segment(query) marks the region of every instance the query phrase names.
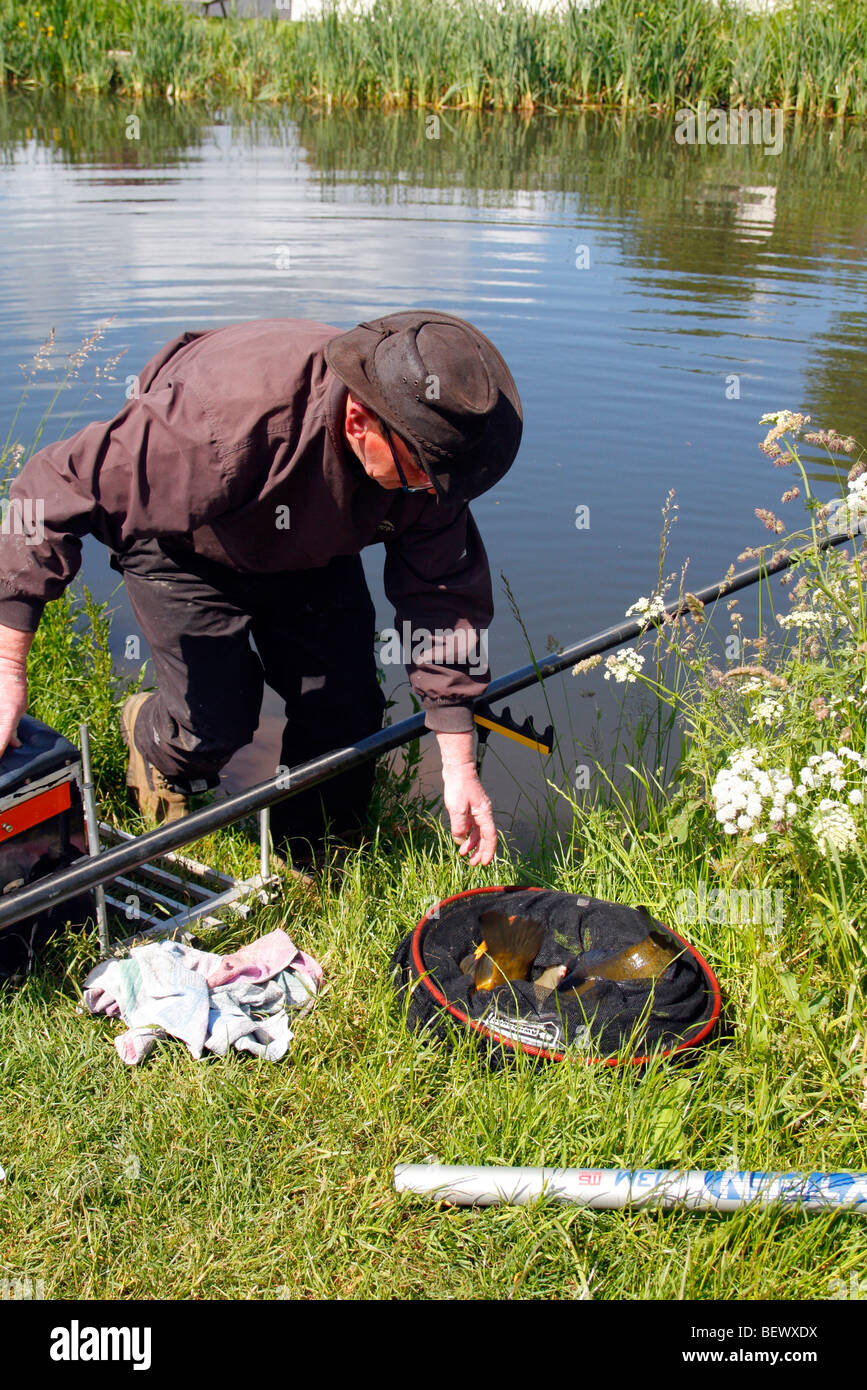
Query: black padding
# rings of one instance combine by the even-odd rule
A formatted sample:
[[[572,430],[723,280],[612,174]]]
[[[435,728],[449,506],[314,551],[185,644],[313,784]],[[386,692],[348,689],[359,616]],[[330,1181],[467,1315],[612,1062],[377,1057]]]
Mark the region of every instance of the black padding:
[[[402,998],[411,987],[406,1023],[413,1029],[430,1028],[442,1037],[449,1037],[453,1026],[484,1025],[472,1033],[495,1066],[517,1048],[541,1054],[632,1059],[657,1049],[668,1051],[695,1039],[717,1015],[719,995],[715,979],[696,953],[662,924],[633,907],[585,896],[517,887],[465,894],[440,904],[423,924],[403,940],[392,958],[392,978]],[[545,936],[528,981],[512,981],[487,992],[474,991],[472,975],[461,972],[460,963],[484,937],[480,914],[491,909],[531,918],[545,925]],[[657,980],[598,981],[578,999],[554,993],[541,1003],[532,983],[549,967],[566,964],[570,971],[588,967],[647,937],[649,924],[682,952]],[[421,972],[413,956],[413,939],[421,958]],[[467,1021],[449,1012],[449,1004]]]
[[[61,735],[31,716],[24,714],[19,721],[17,735],[21,742],[21,748],[7,747],[0,762],[0,798],[7,796],[29,782],[36,780],[79,760],[79,753],[75,746]]]

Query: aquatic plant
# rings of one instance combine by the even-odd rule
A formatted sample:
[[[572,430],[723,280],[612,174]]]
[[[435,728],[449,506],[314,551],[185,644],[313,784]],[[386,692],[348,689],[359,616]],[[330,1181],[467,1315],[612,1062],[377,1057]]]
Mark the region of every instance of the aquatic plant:
[[[783,10],[756,14],[729,0],[605,0],[539,12],[520,0],[446,0],[433,7],[424,0],[377,0],[363,12],[350,4],[325,3],[318,18],[282,22],[276,8],[269,19],[203,16],[172,0],[49,0],[25,9],[14,0],[0,0],[0,71],[5,85],[184,99],[216,99],[230,91],[262,102],[301,98],[327,106],[456,107],[533,112],[589,106],[670,110],[706,104],[719,107],[769,107],[826,115],[867,115],[867,11],[853,0],[795,1]]]

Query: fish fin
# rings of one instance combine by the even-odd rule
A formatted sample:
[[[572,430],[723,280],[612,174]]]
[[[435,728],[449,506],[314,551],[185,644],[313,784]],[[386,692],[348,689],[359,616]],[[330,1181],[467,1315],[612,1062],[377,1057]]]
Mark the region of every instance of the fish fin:
[[[488,909],[481,914],[479,920],[482,927],[486,929],[491,926],[504,927],[514,921],[514,917],[506,914],[494,909]]]
[[[526,960],[528,969],[541,949],[545,934],[545,928],[543,924],[535,920],[515,915],[511,916],[493,911],[482,914],[481,922],[485,930],[485,938],[488,954],[494,957],[503,952],[517,955]]]

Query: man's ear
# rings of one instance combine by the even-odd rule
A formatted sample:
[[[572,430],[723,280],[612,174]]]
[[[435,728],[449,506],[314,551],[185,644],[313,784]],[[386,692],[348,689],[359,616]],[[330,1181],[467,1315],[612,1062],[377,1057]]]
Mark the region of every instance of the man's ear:
[[[350,394],[347,400],[345,420],[346,434],[352,438],[360,439],[368,430],[378,430],[378,417],[358,401]]]

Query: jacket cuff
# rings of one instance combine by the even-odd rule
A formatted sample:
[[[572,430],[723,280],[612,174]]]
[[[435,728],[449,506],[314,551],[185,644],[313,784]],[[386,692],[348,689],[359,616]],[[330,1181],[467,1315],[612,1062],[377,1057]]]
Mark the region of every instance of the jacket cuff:
[[[0,598],[0,625],[17,630],[32,633],[36,632],[45,607],[45,600],[22,598]]]
[[[435,732],[473,732],[475,728],[472,709],[469,705],[461,704],[457,705],[439,705],[425,710],[425,726]]]

